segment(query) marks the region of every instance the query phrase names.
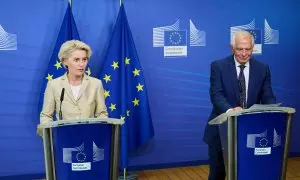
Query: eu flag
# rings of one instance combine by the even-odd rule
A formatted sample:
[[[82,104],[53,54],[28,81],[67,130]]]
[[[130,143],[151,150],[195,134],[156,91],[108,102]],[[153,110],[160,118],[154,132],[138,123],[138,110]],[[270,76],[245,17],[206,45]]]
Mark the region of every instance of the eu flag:
[[[173,31],[165,31],[164,38],[164,46],[186,46],[187,44],[187,36],[186,31],[182,30],[177,31],[177,30]]]
[[[39,107],[39,111],[41,111],[43,103],[44,93],[47,83],[47,82],[64,74],[66,71],[63,67],[61,63],[58,59],[58,54],[61,46],[65,41],[72,40],[80,40],[80,39],[77,28],[75,23],[70,4],[68,4],[68,6],[58,35],[52,55],[48,65],[47,71],[44,77],[43,78],[42,86],[40,96]],[[90,69],[88,68],[89,69],[85,72],[89,75],[90,75]]]
[[[107,107],[109,108],[109,117],[124,119],[125,124],[121,126],[121,168],[126,168],[128,163],[128,152],[135,150],[140,146],[148,142],[150,138],[154,135],[153,127],[149,107],[147,93],[143,74],[128,22],[123,4],[122,3],[119,12],[112,36],[100,75],[98,77],[102,80],[105,91],[104,93]]]

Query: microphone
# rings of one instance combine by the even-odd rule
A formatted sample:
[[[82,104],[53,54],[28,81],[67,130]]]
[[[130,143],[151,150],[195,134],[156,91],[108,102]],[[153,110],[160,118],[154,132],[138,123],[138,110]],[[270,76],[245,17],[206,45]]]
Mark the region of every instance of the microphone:
[[[65,88],[62,88],[60,99],[60,103],[59,116],[59,120],[62,120],[62,111],[61,110],[62,102],[64,99],[64,94]]]

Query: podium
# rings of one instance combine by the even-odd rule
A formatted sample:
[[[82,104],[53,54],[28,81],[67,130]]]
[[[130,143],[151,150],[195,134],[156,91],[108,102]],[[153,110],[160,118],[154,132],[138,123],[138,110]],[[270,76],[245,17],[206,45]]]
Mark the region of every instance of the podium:
[[[261,105],[237,112],[232,112],[224,113],[209,122],[210,125],[218,125],[222,147],[225,166],[227,179],[230,180],[263,180],[267,179],[278,180],[285,180],[288,154],[289,150],[290,134],[292,119],[295,109],[286,107],[275,107]]]
[[[39,125],[38,128],[41,128],[43,132],[43,139],[45,162],[46,174],[47,180],[84,180],[82,179],[91,180],[117,180],[118,176],[120,129],[120,125],[124,124],[124,120],[109,118],[87,118],[85,119],[64,120],[54,121]]]

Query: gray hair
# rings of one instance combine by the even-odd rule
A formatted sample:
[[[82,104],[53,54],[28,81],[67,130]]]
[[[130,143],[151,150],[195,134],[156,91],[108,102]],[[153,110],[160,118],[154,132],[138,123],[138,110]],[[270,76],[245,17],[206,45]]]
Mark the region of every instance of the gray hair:
[[[252,46],[254,46],[255,42],[253,41],[255,41],[253,36],[250,32],[243,30],[241,30],[233,34],[233,36],[231,38],[231,46],[234,47],[235,45],[235,41],[237,36],[246,37],[247,37],[247,36],[251,38],[252,42]]]

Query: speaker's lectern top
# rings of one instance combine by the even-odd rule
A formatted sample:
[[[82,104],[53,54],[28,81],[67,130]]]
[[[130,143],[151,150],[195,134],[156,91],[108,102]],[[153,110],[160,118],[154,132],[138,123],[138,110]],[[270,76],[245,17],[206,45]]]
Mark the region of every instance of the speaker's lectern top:
[[[107,124],[120,125],[124,124],[124,120],[123,119],[109,118],[85,118],[81,119],[73,119],[65,120],[51,121],[47,123],[40,124],[39,123],[38,128],[44,129],[42,128],[49,128],[63,126],[73,125],[80,124]]]
[[[217,125],[226,122],[229,117],[238,116],[246,114],[264,113],[271,112],[269,113],[276,112],[280,112],[290,114],[296,113],[294,108],[286,107],[275,107],[267,105],[256,105],[254,106],[253,106],[248,109],[244,109],[240,111],[232,111],[225,113],[222,114],[218,116],[209,122],[210,125]]]

